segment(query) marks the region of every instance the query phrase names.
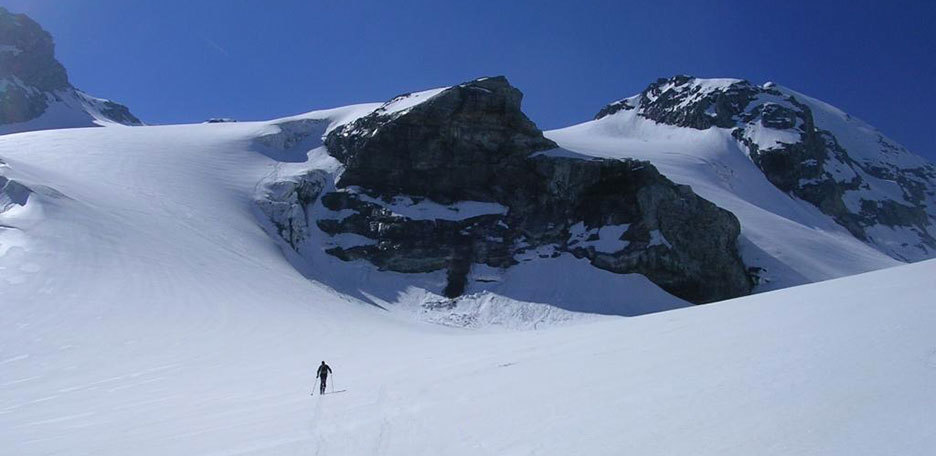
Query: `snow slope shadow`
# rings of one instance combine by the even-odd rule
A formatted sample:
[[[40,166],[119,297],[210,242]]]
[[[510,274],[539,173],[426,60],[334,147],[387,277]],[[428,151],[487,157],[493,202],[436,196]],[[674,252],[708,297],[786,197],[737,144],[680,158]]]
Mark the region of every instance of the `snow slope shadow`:
[[[299,118],[274,124],[278,131],[263,135],[255,139],[252,145],[253,150],[279,162],[294,163],[304,163],[308,158],[307,152],[322,145],[322,138],[329,124],[329,120],[313,118]],[[218,124],[222,128],[226,125]]]

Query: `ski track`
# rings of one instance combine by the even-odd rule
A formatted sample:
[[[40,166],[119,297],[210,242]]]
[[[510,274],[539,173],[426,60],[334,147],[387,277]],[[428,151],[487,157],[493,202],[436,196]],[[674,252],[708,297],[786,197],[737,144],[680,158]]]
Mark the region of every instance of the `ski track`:
[[[29,226],[21,220],[1,220],[22,230],[28,242],[23,250],[0,255],[0,271],[32,263],[22,282],[0,281],[0,446],[5,454],[134,455],[483,454],[592,454],[929,455],[936,444],[932,423],[936,421],[935,261],[925,262],[708,305],[630,318],[599,317],[579,324],[531,331],[464,330],[420,323],[353,298],[301,276],[255,219],[252,202],[259,181],[282,171],[277,161],[252,149],[250,139],[271,130],[268,122],[182,126],[83,129],[10,135],[0,138],[0,156],[26,185],[48,185],[68,199],[39,198],[45,219]],[[308,396],[321,359],[333,366],[342,394]]]

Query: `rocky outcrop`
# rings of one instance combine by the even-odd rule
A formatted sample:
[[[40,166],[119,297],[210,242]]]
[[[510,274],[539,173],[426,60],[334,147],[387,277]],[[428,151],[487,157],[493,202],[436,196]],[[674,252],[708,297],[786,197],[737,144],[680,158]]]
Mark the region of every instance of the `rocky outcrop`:
[[[22,206],[26,205],[32,190],[19,182],[3,175],[3,170],[8,167],[3,160],[0,160],[0,215],[17,205]]]
[[[464,292],[472,263],[504,268],[532,258],[556,256],[566,253],[589,260],[593,266],[618,273],[641,273],[670,293],[698,304],[748,294],[752,285],[735,245],[740,229],[735,217],[661,175],[650,163],[631,160],[585,159],[564,154],[519,110],[522,94],[502,77],[479,79],[446,89],[399,96],[366,116],[332,131],[324,139],[329,152],[345,165],[334,191],[323,194],[321,203],[338,216],[316,220],[319,228],[331,236],[354,235],[369,242],[331,248],[328,253],[346,260],[366,260],[387,271],[416,272],[447,270],[446,296],[455,297]]]
[[[89,120],[100,118],[127,125],[137,125],[142,124],[126,107],[117,103],[88,96],[75,89],[70,83],[65,68],[55,59],[53,38],[41,26],[24,14],[13,14],[0,6],[0,125],[23,123],[38,118],[54,103],[63,103],[72,109],[88,111]]]
[[[347,165],[341,179],[342,186],[365,185],[370,189],[385,194],[405,193],[424,196],[439,202],[466,200],[489,200],[491,192],[504,193],[504,188],[490,188],[506,183],[500,176],[509,172],[533,152],[557,148],[519,109],[522,94],[502,77],[482,79],[447,89],[423,102],[406,109],[396,110],[400,105],[405,105],[412,94],[401,95],[369,115],[335,130],[326,137],[325,143],[330,153]]]
[[[13,14],[0,6],[0,78],[16,77],[25,83],[39,90],[48,92],[70,87],[65,68],[54,58],[54,43],[50,34],[44,30],[34,21],[24,14]]]
[[[727,128],[771,183],[781,190],[811,203],[859,238],[898,259],[911,261],[936,256],[936,166],[911,153],[866,125],[833,108],[771,83],[759,86],[738,79],[700,79],[685,76],[657,80],[640,94],[608,105],[597,114],[598,119],[626,110],[636,110],[639,116],[664,124],[697,129]],[[822,124],[813,112],[822,110]]]

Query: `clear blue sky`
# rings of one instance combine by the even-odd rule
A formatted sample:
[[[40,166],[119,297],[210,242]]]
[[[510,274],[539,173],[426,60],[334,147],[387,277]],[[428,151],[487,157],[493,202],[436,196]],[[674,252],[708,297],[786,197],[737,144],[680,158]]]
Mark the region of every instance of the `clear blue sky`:
[[[0,0],[10,11],[28,13],[56,37],[58,58],[67,66],[73,84],[90,93],[120,101],[148,123],[194,122],[221,115],[244,119],[263,119],[358,102],[382,101],[399,93],[452,84],[484,75],[504,74],[525,93],[524,110],[545,130],[588,120],[606,103],[638,92],[654,79],[681,73],[709,77],[742,77],[758,83],[774,81],[829,102],[869,122],[918,153],[936,159],[936,11],[933,1],[902,2],[898,1],[694,1],[690,2],[566,1],[236,1]]]

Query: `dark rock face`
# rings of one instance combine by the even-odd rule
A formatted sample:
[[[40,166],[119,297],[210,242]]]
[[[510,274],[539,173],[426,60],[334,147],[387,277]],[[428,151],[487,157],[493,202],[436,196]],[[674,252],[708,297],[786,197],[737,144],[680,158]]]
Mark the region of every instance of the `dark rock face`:
[[[26,121],[38,116],[46,109],[47,103],[44,95],[32,93],[28,88],[33,87],[42,92],[49,92],[70,87],[65,69],[54,57],[54,44],[51,36],[35,22],[25,15],[13,15],[0,6],[0,80],[20,80],[22,84],[8,84],[6,90],[0,91],[0,124]]]
[[[330,153],[346,166],[333,191],[322,195],[323,206],[344,216],[316,220],[319,228],[330,235],[355,234],[373,242],[362,245],[331,248],[329,253],[345,260],[365,259],[383,269],[404,272],[447,270],[448,278],[445,294],[451,297],[463,294],[472,263],[507,269],[526,256],[550,257],[566,252],[589,260],[593,266],[618,273],[641,273],[674,295],[699,304],[748,294],[753,286],[735,248],[740,229],[737,218],[662,176],[649,163],[632,160],[580,159],[551,153],[556,147],[520,110],[521,93],[502,77],[480,79],[446,89],[415,105],[400,109],[420,93],[395,98],[373,113],[329,133],[324,141]],[[404,215],[410,209],[420,207],[445,212],[445,216]],[[469,210],[480,205],[486,210]]]
[[[382,109],[330,133],[324,141],[330,153],[348,166],[341,179],[342,186],[366,184],[368,188],[380,192],[422,195],[439,202],[466,200],[490,201],[491,186],[502,183],[499,175],[531,153],[559,147],[544,136],[520,110],[521,93],[501,77],[480,80],[446,89],[444,96],[437,96],[402,113],[387,113]]]
[[[0,125],[28,121],[40,116],[47,108],[49,104],[70,96],[93,105],[105,116],[116,122],[131,125],[139,125],[140,121],[124,106],[110,101],[100,100],[85,96],[70,85],[65,68],[55,59],[53,38],[41,26],[24,14],[13,14],[0,6]]]
[[[752,101],[758,92],[750,90],[750,84],[739,83],[729,85],[722,90],[710,92],[702,85],[692,85],[693,78],[686,76],[677,76],[669,80],[661,79],[650,85],[640,96],[641,114],[660,123],[700,129],[706,129],[714,126],[729,128],[735,125],[734,117]]]
[[[880,134],[870,153],[881,158],[855,158],[855,154],[867,156],[869,151],[847,151],[833,132],[818,127],[811,107],[791,93],[772,84],[757,86],[742,80],[706,80],[683,76],[657,80],[639,95],[607,105],[595,119],[615,114],[623,109],[637,109],[638,115],[660,123],[697,129],[726,128],[747,150],[751,158],[777,188],[813,204],[861,240],[871,243],[897,259],[914,260],[936,256],[936,166],[913,155]],[[893,247],[894,241],[872,235],[867,231],[878,226],[905,230],[910,234],[902,237],[903,246]],[[900,197],[884,196],[876,189],[886,186],[895,181],[900,189]],[[767,132],[769,136],[781,133],[782,141],[766,141],[760,132]]]
[[[37,23],[24,14],[12,14],[4,8],[0,7],[0,45],[4,48],[0,55],[0,78],[15,76],[28,85],[43,91],[52,91],[70,87],[65,68],[54,58],[54,45],[51,35],[40,27]]]
[[[32,191],[32,190],[17,181],[9,179],[0,174],[0,214],[10,209],[13,205],[17,205],[21,206],[25,205]],[[0,160],[0,164],[4,163]]]
[[[636,106],[632,105],[628,99],[624,99],[608,104],[597,113],[594,118],[596,120],[616,113],[622,111],[627,111],[632,110],[636,108]]]

